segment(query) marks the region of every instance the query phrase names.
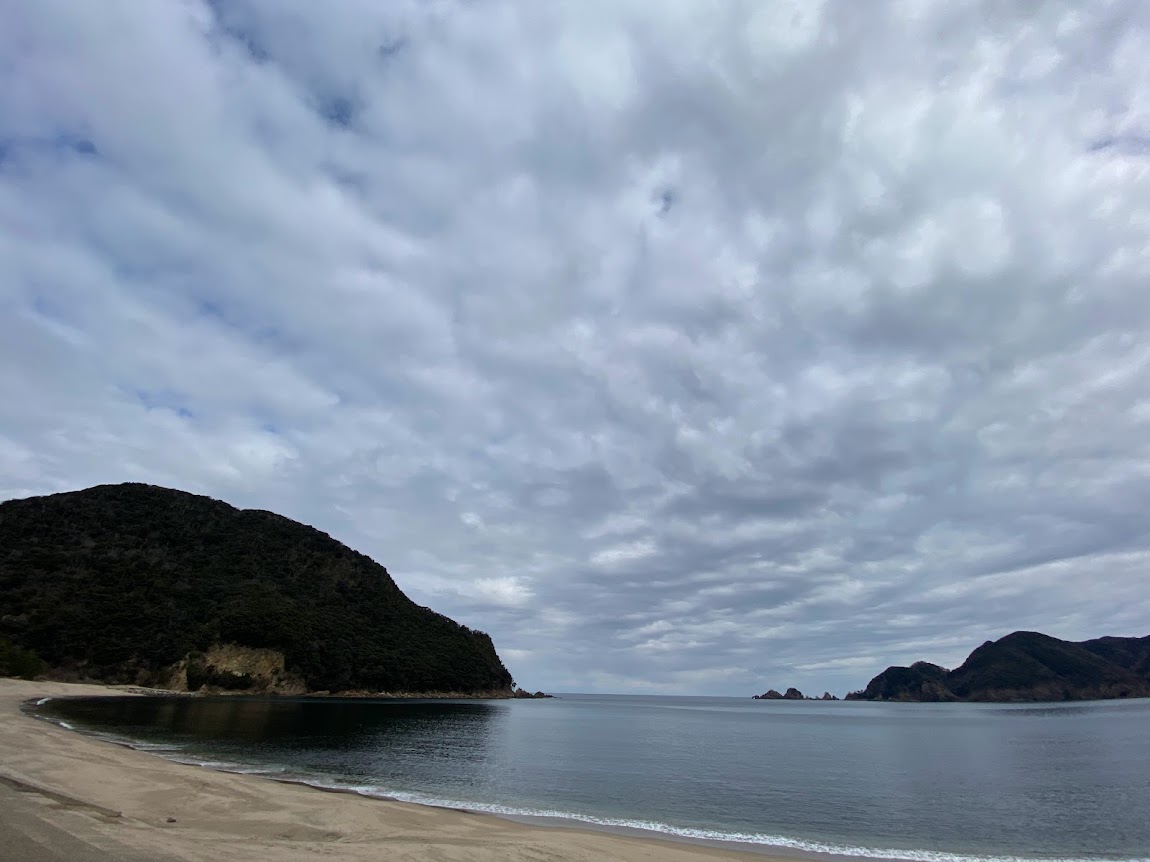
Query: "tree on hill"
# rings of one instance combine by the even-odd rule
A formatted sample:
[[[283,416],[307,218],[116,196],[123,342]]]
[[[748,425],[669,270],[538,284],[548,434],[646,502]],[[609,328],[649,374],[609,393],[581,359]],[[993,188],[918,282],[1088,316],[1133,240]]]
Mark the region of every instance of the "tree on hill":
[[[890,667],[871,680],[864,690],[849,694],[847,699],[901,701],[939,701],[954,700],[994,702],[1079,700],[1150,696],[1150,638],[1128,638],[1106,637],[1080,643],[1067,642],[1041,633],[1020,631],[977,647],[960,667],[951,671],[921,661],[907,667]]]
[[[282,651],[286,671],[303,680],[308,690],[510,692],[512,680],[487,636],[415,603],[404,595],[383,567],[318,530],[266,511],[242,510],[210,498],[142,484],[123,484],[0,503],[0,635],[17,648],[34,651],[52,669],[112,682],[157,682],[177,663],[222,643]]]

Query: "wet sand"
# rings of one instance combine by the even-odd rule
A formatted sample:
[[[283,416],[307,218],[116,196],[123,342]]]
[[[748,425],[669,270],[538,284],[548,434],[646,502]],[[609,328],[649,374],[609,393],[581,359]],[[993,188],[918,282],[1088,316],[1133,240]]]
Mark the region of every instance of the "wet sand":
[[[554,828],[478,814],[368,798],[182,764],[75,733],[21,713],[20,704],[36,697],[123,694],[126,690],[110,687],[0,679],[0,824],[0,859],[16,862],[178,860],[245,862],[301,860],[467,860],[473,862],[586,862],[615,859],[621,862],[761,862],[772,857],[759,853],[571,828]]]

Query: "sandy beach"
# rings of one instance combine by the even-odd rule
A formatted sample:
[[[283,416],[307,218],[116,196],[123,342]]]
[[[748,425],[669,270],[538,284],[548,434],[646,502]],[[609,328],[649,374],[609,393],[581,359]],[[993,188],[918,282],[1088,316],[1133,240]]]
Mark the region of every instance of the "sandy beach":
[[[123,690],[100,686],[0,679],[0,844],[0,859],[18,862],[133,860],[230,860],[453,860],[484,862],[591,860],[699,862],[706,860],[765,860],[763,854],[569,828],[558,828],[519,823],[492,816],[373,799],[185,765],[69,731],[22,714],[19,706],[28,699],[51,696],[124,694]]]

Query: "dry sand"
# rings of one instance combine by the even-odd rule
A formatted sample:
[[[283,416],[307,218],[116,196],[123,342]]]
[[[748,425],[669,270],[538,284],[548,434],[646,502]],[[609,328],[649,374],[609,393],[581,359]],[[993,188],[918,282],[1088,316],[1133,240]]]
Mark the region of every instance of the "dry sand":
[[[6,862],[176,860],[227,862],[295,860],[468,860],[472,862],[562,862],[568,860],[621,860],[628,862],[764,861],[766,855],[657,839],[518,823],[491,816],[373,799],[185,765],[65,730],[20,713],[21,702],[45,696],[124,694],[115,688],[0,679],[0,859]]]

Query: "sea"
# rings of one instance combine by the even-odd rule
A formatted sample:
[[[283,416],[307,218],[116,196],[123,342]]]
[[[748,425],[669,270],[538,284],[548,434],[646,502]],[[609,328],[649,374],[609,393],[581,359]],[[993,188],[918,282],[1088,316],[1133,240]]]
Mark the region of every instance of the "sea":
[[[668,838],[715,842],[784,854],[817,854],[938,862],[1038,860],[1150,860],[1150,700],[1018,705],[781,701],[702,697],[568,695],[545,700],[461,701],[222,697],[138,697],[64,698],[41,701],[34,713],[56,723],[183,762],[398,800],[585,827],[645,831]]]

